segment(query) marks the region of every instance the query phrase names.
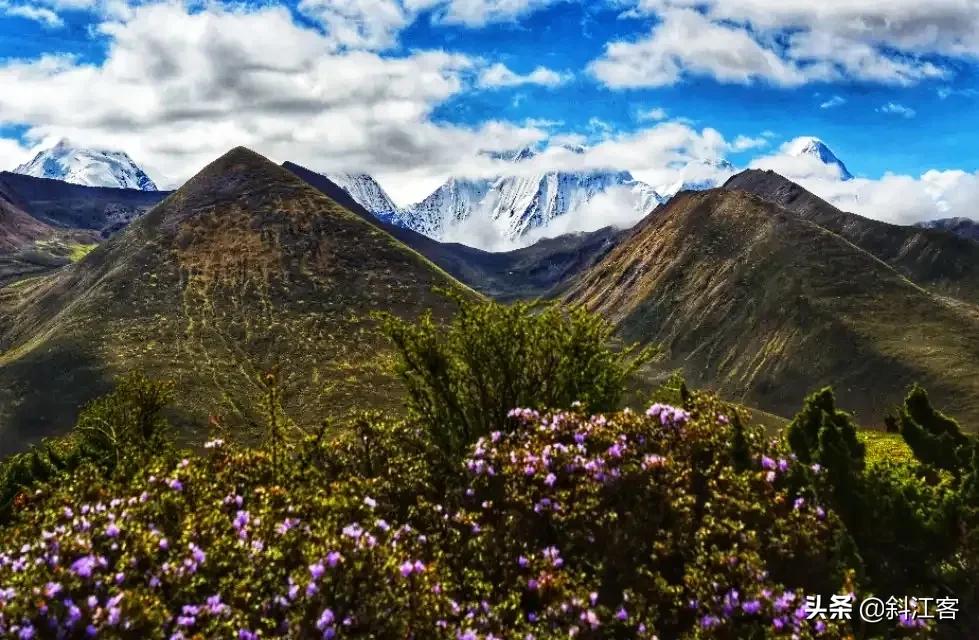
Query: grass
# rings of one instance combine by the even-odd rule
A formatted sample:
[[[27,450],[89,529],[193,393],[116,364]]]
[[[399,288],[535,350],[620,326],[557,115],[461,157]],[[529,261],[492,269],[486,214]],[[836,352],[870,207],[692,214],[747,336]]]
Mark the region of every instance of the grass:
[[[885,432],[873,430],[862,430],[857,434],[866,447],[866,459],[870,464],[887,460],[909,463],[914,461],[914,456],[910,449],[899,434]]]
[[[71,243],[69,246],[69,259],[73,262],[78,262],[81,260],[99,245],[94,243],[90,244],[76,243]]]

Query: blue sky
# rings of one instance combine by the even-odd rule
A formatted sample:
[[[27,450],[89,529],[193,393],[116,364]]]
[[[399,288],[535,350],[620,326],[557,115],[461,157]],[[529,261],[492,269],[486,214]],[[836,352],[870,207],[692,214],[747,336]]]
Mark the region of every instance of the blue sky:
[[[286,5],[130,3],[126,0],[0,0],[0,161],[9,164],[64,136],[89,145],[124,148],[165,181],[178,182],[233,144],[247,144],[277,160],[293,159],[323,170],[366,170],[380,176],[398,200],[414,199],[453,172],[488,172],[479,150],[526,144],[545,146],[573,140],[597,149],[585,163],[620,163],[643,179],[669,181],[682,164],[723,155],[740,168],[779,154],[780,146],[798,136],[820,136],[857,176],[877,184],[888,174],[908,177],[926,194],[953,181],[950,173],[925,182],[922,175],[935,170],[975,177],[979,162],[979,7],[955,0],[821,3],[798,0],[307,0]],[[958,211],[932,197],[935,204],[918,218]],[[845,196],[860,202],[870,196],[848,192]]]

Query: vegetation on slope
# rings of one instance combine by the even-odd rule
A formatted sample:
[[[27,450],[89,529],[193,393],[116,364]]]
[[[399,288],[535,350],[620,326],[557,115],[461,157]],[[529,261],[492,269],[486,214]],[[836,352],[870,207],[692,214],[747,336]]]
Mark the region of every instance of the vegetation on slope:
[[[0,635],[27,638],[459,638],[731,638],[970,637],[979,631],[967,614],[979,605],[972,581],[979,567],[979,458],[975,440],[944,419],[917,390],[897,413],[915,422],[899,427],[906,438],[950,438],[974,451],[968,463],[940,471],[928,462],[868,464],[850,416],[838,410],[828,389],[812,395],[783,437],[767,438],[743,411],[708,394],[677,390],[680,407],[657,402],[641,413],[543,405],[549,379],[584,382],[578,370],[589,365],[600,385],[576,389],[599,403],[616,395],[611,384],[632,366],[603,356],[583,363],[572,354],[608,354],[608,326],[558,314],[547,324],[528,314],[470,307],[444,351],[421,340],[401,340],[402,371],[414,376],[408,420],[365,414],[340,431],[323,429],[298,441],[285,439],[272,378],[268,380],[266,444],[250,448],[217,435],[198,453],[180,453],[160,442],[167,429],[159,407],[170,395],[169,386],[137,378],[86,410],[72,439],[80,455],[74,466],[19,490],[0,538]],[[959,597],[959,622],[902,619],[871,627],[843,620],[806,620],[805,595],[851,594],[856,597],[912,594]],[[530,358],[518,360],[527,404],[501,417],[471,394],[467,379],[494,379],[497,356],[535,353],[536,344],[563,345],[553,371]],[[443,447],[443,428],[458,429],[458,416],[487,416],[499,426],[463,447]],[[460,413],[432,421],[423,399],[438,397],[456,404]],[[417,367],[417,362],[438,352],[457,360],[456,367]],[[391,322],[393,335],[429,336],[425,321],[414,329]],[[467,358],[460,345],[479,345],[487,357]],[[492,340],[509,329],[513,345]]]
[[[173,380],[182,402],[174,419],[191,433],[213,413],[245,433],[257,430],[262,416],[254,411],[264,392],[257,374],[278,367],[284,372],[279,381],[283,411],[294,423],[309,425],[363,405],[395,408],[400,384],[391,369],[392,353],[370,314],[379,308],[409,319],[431,308],[437,317],[446,317],[455,304],[431,290],[436,286],[477,295],[396,239],[341,207],[284,170],[250,151],[237,149],[218,160],[142,218],[68,268],[18,287],[0,308],[0,454],[21,450],[58,426],[72,424],[82,404],[110,390],[113,377],[135,370],[153,377]]]

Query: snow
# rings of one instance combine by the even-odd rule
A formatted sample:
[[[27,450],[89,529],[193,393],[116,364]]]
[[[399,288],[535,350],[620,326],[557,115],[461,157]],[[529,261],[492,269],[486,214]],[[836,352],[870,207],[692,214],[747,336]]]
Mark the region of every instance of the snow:
[[[849,171],[844,164],[823,141],[818,138],[810,136],[803,136],[793,140],[786,146],[786,153],[791,156],[796,157],[812,157],[827,165],[834,165],[839,168],[841,180],[850,180],[854,177]]]
[[[364,174],[330,173],[325,176],[345,191],[359,204],[379,218],[386,221],[391,221],[396,218],[400,210],[380,185],[371,176]]]
[[[556,171],[516,175],[506,175],[491,179],[476,180],[451,178],[422,202],[406,207],[402,215],[402,224],[436,239],[465,241],[473,233],[475,238],[487,234],[503,241],[516,242],[532,232],[546,227],[557,218],[580,210],[599,195],[614,187],[627,187],[632,197],[631,207],[642,217],[663,200],[652,187],[638,181],[627,171],[596,170],[592,171]],[[529,147],[510,152],[493,154],[494,158],[514,163],[523,162],[536,156],[536,152]]]
[[[15,173],[41,178],[54,179],[86,186],[134,189],[146,191],[156,191],[157,187],[145,172],[124,152],[107,150],[75,147],[63,139],[55,146],[37,154],[33,160],[14,169]]]

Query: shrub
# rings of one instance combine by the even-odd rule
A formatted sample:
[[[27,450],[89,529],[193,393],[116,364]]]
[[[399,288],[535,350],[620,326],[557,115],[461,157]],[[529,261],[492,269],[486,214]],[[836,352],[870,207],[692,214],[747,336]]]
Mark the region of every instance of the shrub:
[[[137,373],[120,378],[112,392],[86,405],[81,412],[74,432],[79,448],[85,457],[109,471],[114,471],[126,464],[125,472],[138,463],[150,452],[156,452],[171,446],[169,423],[162,412],[173,399],[173,387],[171,383],[151,380]]]
[[[617,409],[631,376],[653,353],[633,346],[617,351],[611,348],[613,329],[608,322],[581,309],[565,310],[554,304],[538,309],[526,303],[505,305],[456,297],[460,310],[449,325],[438,326],[429,314],[414,324],[389,315],[383,318],[383,327],[401,357],[398,370],[407,387],[409,407],[414,418],[429,429],[437,446],[451,459],[456,461],[474,440],[493,431],[506,428],[508,411],[514,407],[555,408],[570,407],[575,401],[595,412]]]
[[[154,457],[127,478],[85,466],[31,494],[0,542],[0,633],[1,637],[230,638],[498,639],[503,638],[843,638],[850,633],[844,621],[804,621],[802,594],[845,592],[850,589],[835,546],[842,529],[834,514],[792,485],[797,463],[754,428],[743,428],[751,465],[740,472],[731,463],[732,409],[707,396],[692,395],[690,411],[659,404],[643,414],[515,411],[512,433],[491,433],[466,452],[466,484],[443,502],[416,501],[406,510],[393,481],[413,486],[419,469],[397,463],[389,473],[385,457],[407,423],[376,423],[369,415],[327,466],[310,463],[330,447],[315,438],[285,452],[276,464],[267,448],[240,449],[220,441],[210,441],[201,455]],[[364,459],[365,445],[381,456]],[[424,451],[403,460],[424,460]]]

